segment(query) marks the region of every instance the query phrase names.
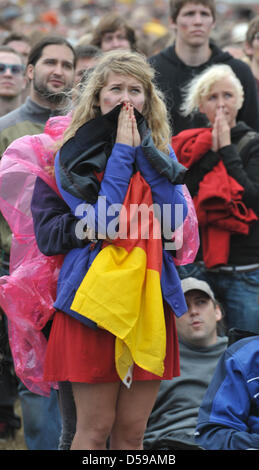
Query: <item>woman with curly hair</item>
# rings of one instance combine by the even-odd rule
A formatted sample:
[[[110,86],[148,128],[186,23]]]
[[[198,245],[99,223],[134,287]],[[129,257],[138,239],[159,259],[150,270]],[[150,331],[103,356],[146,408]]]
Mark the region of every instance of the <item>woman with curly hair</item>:
[[[78,221],[73,227],[71,238],[79,237],[82,247],[67,243],[70,234],[62,232],[60,217],[52,218],[51,210],[40,210],[45,204],[40,180],[36,182],[32,206],[36,238],[41,251],[48,255],[66,253],[59,277],[54,318],[48,343],[45,365],[45,377],[47,381],[71,381],[76,407],[77,421],[76,430],[71,449],[105,449],[108,437],[110,449],[141,449],[146,424],[157,394],[160,381],[179,375],[179,357],[174,315],[181,316],[187,309],[174,261],[175,252],[165,249],[165,236],[172,242],[172,233],[185,219],[188,211],[182,183],[185,168],[178,163],[170,145],[170,131],[164,102],[153,84],[153,71],[143,56],[137,53],[111,51],[103,56],[87,79],[80,101],[73,113],[71,122],[64,135],[64,139],[55,159],[55,175],[60,194]],[[182,218],[176,219],[176,204],[182,208]],[[146,214],[138,214],[139,207],[149,208]]]

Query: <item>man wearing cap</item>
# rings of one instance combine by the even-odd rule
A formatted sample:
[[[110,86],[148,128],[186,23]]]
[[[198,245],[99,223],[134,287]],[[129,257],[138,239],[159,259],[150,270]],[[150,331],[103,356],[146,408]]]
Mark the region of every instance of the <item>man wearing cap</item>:
[[[181,317],[176,319],[176,323],[179,340],[181,376],[168,381],[162,381],[157,399],[148,422],[144,440],[144,449],[186,450],[199,449],[195,442],[194,435],[200,405],[216,366],[219,359],[227,347],[228,340],[227,336],[218,336],[219,323],[222,319],[222,312],[209,285],[204,281],[189,277],[182,280],[182,288],[185,295],[188,311]]]

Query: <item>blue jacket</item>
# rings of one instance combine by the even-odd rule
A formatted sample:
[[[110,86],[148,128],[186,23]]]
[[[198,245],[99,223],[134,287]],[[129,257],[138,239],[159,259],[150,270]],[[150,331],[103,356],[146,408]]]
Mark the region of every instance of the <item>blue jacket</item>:
[[[238,341],[229,347],[219,361],[212,380],[206,393],[200,408],[196,433],[196,443],[200,446],[207,450],[232,450],[259,449],[259,336],[245,338]]]
[[[172,185],[167,178],[157,173],[146,160],[139,147],[134,148],[123,144],[115,144],[108,160],[100,187],[99,197],[96,203],[92,205],[87,218],[87,225],[97,232],[98,224],[100,229],[100,217],[98,222],[97,215],[103,214],[103,200],[105,200],[105,217],[101,218],[101,232],[105,233],[114,216],[107,216],[107,210],[111,204],[122,204],[124,200],[132,173],[135,164],[140,168],[142,174],[151,187],[154,202],[160,206],[164,203],[171,204],[171,230],[175,230],[175,223],[174,210],[175,204],[182,204],[184,219],[187,213],[187,205],[183,195],[181,185]],[[79,319],[78,314],[70,309],[75,293],[96,256],[101,249],[102,239],[94,243],[88,243],[82,246],[82,240],[76,249],[73,235],[73,244],[70,251],[68,250],[59,276],[55,308],[66,312]],[[50,205],[39,212],[39,205],[42,209],[47,198],[40,198],[37,187],[43,183],[37,182],[35,189],[31,207],[34,220],[35,234],[40,250],[49,255],[65,252],[62,246],[63,237],[57,237],[57,233],[64,225],[63,217],[59,215],[54,220],[46,217],[46,212],[54,214],[53,199]],[[187,309],[178,274],[171,253],[164,250],[163,255],[163,266],[161,280],[163,296],[177,316],[183,315]],[[65,202],[70,207],[73,213],[77,213],[78,205],[86,203],[63,190],[60,184],[58,166],[59,155],[58,153],[55,162],[57,184],[64,200],[64,217],[68,218]],[[60,242],[59,248],[50,243],[51,235],[55,243]],[[96,327],[90,320],[85,319],[85,323],[92,327]],[[70,229],[75,230],[75,226],[70,219],[69,223]],[[176,159],[175,155],[171,149],[170,157]],[[41,223],[44,216],[46,224]],[[77,216],[79,221],[82,214]]]

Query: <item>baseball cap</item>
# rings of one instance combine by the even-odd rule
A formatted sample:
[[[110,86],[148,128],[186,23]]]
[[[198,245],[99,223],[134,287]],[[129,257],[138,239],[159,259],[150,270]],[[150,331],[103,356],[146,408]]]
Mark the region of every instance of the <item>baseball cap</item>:
[[[208,283],[204,281],[191,277],[187,277],[189,278],[182,279],[181,282],[182,289],[184,294],[192,290],[199,290],[205,293],[214,301],[215,301],[215,296]]]

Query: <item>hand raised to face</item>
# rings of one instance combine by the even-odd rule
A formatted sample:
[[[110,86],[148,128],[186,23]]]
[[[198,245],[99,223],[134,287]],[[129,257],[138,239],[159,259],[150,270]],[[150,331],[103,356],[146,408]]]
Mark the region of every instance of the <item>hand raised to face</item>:
[[[118,120],[116,143],[120,143],[132,146],[138,146],[140,143],[140,136],[138,131],[133,105],[128,102],[124,102],[119,115]]]
[[[222,109],[220,108],[218,109],[217,109],[214,123],[212,133],[212,150],[217,151],[221,148],[227,145],[231,145],[231,133],[230,126]]]

